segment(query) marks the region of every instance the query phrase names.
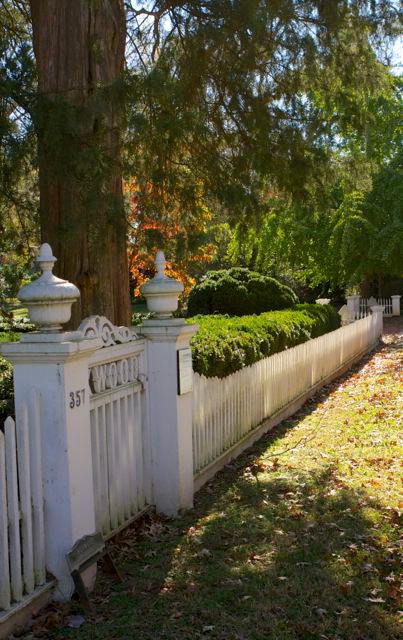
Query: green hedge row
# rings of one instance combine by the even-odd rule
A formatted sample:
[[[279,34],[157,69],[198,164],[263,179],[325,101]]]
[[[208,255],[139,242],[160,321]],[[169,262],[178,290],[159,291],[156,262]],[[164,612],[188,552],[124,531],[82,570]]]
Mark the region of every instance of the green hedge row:
[[[223,315],[198,316],[188,319],[188,322],[197,322],[200,326],[200,330],[192,340],[193,356],[193,366],[195,371],[208,377],[224,377],[267,356],[299,344],[336,329],[340,326],[340,318],[336,310],[328,305],[324,306],[313,304],[299,304],[290,309],[240,317],[231,317]]]

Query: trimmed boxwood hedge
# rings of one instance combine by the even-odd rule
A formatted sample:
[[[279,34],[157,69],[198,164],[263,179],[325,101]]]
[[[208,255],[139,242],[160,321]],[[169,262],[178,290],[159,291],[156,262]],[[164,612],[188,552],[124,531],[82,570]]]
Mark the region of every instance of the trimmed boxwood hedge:
[[[288,308],[298,302],[298,298],[291,288],[268,276],[263,275],[245,268],[236,267],[226,270],[212,271],[207,273],[205,278],[190,291],[187,306],[189,316],[211,314],[216,313],[240,316],[252,314],[258,314],[268,311]]]
[[[340,318],[336,310],[328,305],[324,306],[313,304],[299,304],[290,309],[240,317],[231,317],[224,315],[201,315],[189,318],[187,322],[197,322],[200,326],[200,331],[192,338],[193,360],[193,367],[195,371],[208,377],[224,377],[267,356],[291,347],[336,329],[340,326]]]

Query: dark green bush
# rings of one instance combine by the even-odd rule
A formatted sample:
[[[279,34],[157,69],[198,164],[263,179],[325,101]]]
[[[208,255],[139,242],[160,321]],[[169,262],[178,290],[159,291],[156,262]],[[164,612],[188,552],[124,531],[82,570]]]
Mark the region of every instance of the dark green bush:
[[[13,369],[11,364],[6,360],[0,356],[0,428],[1,428],[7,416],[14,414],[14,399],[13,376]],[[17,333],[9,332],[0,332],[0,342],[11,342],[16,341],[20,338]]]
[[[233,268],[228,270],[214,271],[208,273],[203,281],[194,287],[190,293],[188,301],[188,316],[203,314],[207,315],[218,313],[238,316],[288,308],[298,302],[297,297],[291,288],[268,276],[262,275],[244,268]]]
[[[231,317],[223,315],[200,315],[187,320],[191,322],[197,322],[201,328],[192,341],[194,370],[208,377],[224,377],[267,356],[291,347],[340,327],[340,319],[336,310],[330,306],[300,304],[292,309],[239,317]]]

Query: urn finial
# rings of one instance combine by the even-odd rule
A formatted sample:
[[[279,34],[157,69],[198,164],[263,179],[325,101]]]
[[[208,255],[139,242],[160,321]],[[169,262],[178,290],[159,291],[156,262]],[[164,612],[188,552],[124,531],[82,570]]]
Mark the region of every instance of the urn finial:
[[[18,294],[19,300],[27,306],[31,321],[36,325],[41,332],[54,332],[62,330],[62,325],[68,322],[71,317],[71,305],[79,299],[80,293],[77,287],[73,284],[57,277],[53,273],[53,266],[57,259],[54,255],[49,244],[43,243],[36,261],[42,272],[41,276],[36,280],[21,288]]]
[[[157,272],[155,276],[155,279],[162,279],[166,277],[165,273],[166,265],[166,261],[165,256],[163,251],[159,250],[158,250],[156,254],[155,261],[155,267]]]
[[[36,262],[39,266],[43,273],[50,271],[53,272],[53,267],[57,259],[53,254],[51,247],[48,243],[43,243],[40,248],[39,254],[37,258],[36,257]]]
[[[153,278],[140,287],[141,294],[146,298],[148,311],[155,312],[157,319],[167,319],[171,317],[173,313],[178,307],[178,299],[184,288],[183,283],[169,277],[165,274],[166,264],[165,256],[162,250],[157,251],[155,260],[156,274]]]

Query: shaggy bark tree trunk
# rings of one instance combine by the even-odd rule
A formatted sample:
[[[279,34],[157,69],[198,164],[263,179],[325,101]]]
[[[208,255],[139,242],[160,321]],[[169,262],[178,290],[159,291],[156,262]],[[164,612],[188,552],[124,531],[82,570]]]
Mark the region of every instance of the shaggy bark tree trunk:
[[[73,306],[72,326],[76,326],[82,318],[92,314],[104,315],[117,324],[127,324],[130,319],[130,308],[125,220],[123,204],[120,152],[120,102],[115,84],[123,69],[126,30],[123,0],[31,0],[34,51],[38,70],[39,94],[34,114],[39,146],[40,211],[42,240],[50,243],[57,258],[55,273],[77,284],[81,292],[81,302]]]

